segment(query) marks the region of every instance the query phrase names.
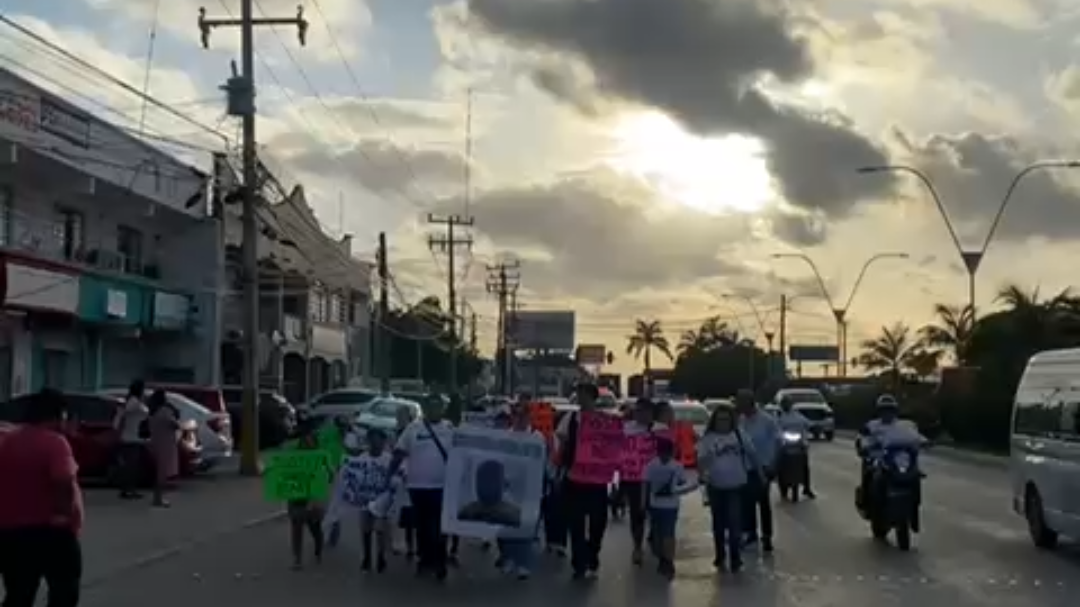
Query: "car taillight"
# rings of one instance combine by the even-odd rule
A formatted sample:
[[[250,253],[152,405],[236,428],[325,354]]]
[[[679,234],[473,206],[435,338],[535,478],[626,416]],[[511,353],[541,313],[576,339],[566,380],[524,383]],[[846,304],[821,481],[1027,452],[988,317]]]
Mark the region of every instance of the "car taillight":
[[[211,418],[207,423],[211,430],[212,430],[216,433],[221,434],[226,433],[230,426],[230,422],[226,416]]]

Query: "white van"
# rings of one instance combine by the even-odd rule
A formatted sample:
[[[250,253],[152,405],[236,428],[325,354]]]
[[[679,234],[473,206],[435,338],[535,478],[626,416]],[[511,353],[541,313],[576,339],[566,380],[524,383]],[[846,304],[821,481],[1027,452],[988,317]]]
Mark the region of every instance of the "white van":
[[[1030,359],[1018,385],[1014,406],[1011,437],[1011,465],[1013,492],[1013,509],[1027,520],[1032,539],[1039,548],[1054,548],[1059,537],[1080,538],[1080,348],[1039,352]]]

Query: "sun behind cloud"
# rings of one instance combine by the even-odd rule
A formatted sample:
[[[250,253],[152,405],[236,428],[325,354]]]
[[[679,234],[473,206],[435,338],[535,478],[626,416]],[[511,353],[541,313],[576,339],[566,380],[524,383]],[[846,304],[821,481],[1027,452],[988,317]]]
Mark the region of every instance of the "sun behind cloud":
[[[732,212],[757,212],[777,198],[766,164],[764,147],[757,139],[736,135],[706,139],[688,133],[673,120],[660,112],[643,112],[621,116],[612,129],[614,146],[606,162],[616,171],[645,181],[666,199],[678,205],[712,214]]]

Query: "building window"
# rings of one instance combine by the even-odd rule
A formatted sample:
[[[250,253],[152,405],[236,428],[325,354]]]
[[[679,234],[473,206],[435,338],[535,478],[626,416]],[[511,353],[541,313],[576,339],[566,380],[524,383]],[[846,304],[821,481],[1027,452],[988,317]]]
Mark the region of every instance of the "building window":
[[[343,304],[341,294],[335,293],[330,296],[329,305],[329,321],[342,324],[345,324],[345,316],[346,308]]]
[[[10,246],[12,241],[13,227],[12,223],[13,219],[13,206],[14,196],[12,188],[7,186],[0,186],[0,246]]]
[[[81,259],[84,245],[85,221],[83,214],[75,210],[64,208],[57,208],[57,229],[60,240],[61,253],[64,259],[71,260]]]
[[[117,249],[122,259],[123,265],[123,270],[128,273],[136,273],[141,271],[143,260],[143,234],[138,230],[129,226],[119,225],[117,228]]]
[[[322,323],[327,321],[327,292],[322,288],[316,288],[311,291],[308,302],[309,312],[309,316],[312,321]]]

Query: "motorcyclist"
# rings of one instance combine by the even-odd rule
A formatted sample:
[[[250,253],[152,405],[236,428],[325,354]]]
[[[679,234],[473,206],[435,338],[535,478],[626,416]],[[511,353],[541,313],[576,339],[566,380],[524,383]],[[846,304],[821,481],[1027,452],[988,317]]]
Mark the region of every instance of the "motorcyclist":
[[[797,433],[805,437],[809,435],[811,424],[810,420],[794,409],[792,400],[786,397],[781,397],[779,404],[782,413],[777,420],[782,433],[786,432]],[[804,496],[810,499],[816,498],[816,494],[812,491],[811,484],[809,454],[807,453],[804,463],[804,484],[802,490]]]
[[[886,393],[878,397],[875,406],[877,416],[865,424],[860,430],[856,445],[859,453],[863,459],[862,480],[860,487],[860,509],[864,509],[869,505],[867,498],[874,479],[875,469],[872,463],[883,456],[888,448],[907,447],[917,450],[924,440],[915,426],[899,418],[899,403],[893,395]]]

